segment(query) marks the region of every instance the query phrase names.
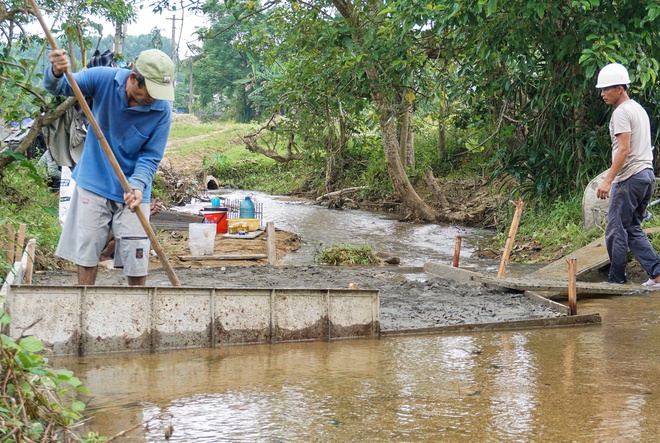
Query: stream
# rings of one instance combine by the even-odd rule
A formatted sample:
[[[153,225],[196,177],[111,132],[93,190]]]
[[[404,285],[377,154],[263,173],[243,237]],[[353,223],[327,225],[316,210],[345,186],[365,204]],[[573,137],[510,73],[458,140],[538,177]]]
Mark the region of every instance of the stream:
[[[365,340],[257,345],[172,351],[149,354],[120,354],[52,359],[53,365],[73,370],[91,393],[87,410],[94,415],[83,432],[92,429],[110,437],[138,424],[148,422],[116,440],[123,442],[164,442],[166,429],[172,426],[171,442],[261,442],[265,443],[350,442],[655,442],[660,436],[660,298],[654,293],[629,296],[613,296],[579,299],[578,314],[601,314],[602,324],[582,327],[426,335]],[[479,236],[493,233],[470,229],[398,222],[395,217],[350,210],[338,211],[255,193],[256,200],[263,205],[264,221],[273,221],[278,228],[300,234],[306,246],[288,259],[289,264],[311,264],[315,244],[370,243],[376,251],[400,257],[402,266],[419,267],[426,261],[452,262],[456,235],[464,237],[460,264],[493,273],[499,264],[471,257]],[[229,197],[240,199],[246,194],[237,192]]]
[[[283,258],[282,263],[289,265],[314,265],[314,255],[317,249],[330,247],[336,245],[370,245],[375,252],[400,259],[402,267],[422,267],[426,261],[436,261],[452,264],[457,237],[461,237],[460,264],[464,267],[477,267],[483,270],[497,269],[499,261],[475,258],[476,243],[485,237],[494,235],[493,231],[488,230],[423,223],[402,222],[399,215],[350,209],[340,210],[331,210],[317,204],[283,197],[243,191],[222,194],[209,194],[209,196],[218,195],[224,200],[242,201],[246,195],[251,195],[254,202],[262,207],[262,223],[273,222],[276,228],[298,234],[303,242],[303,247],[298,251]],[[191,204],[173,209],[197,214],[201,208],[209,206],[209,203],[195,200]]]

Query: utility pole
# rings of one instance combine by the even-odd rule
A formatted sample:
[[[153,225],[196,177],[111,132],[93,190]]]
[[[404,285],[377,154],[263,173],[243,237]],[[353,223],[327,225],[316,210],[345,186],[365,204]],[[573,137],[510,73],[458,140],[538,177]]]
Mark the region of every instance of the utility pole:
[[[165,18],[168,20],[172,20],[172,44],[171,55],[171,59],[176,62],[175,56],[177,53],[177,46],[175,37],[176,37],[176,20],[183,21],[183,19],[176,18],[174,15],[170,18]]]
[[[194,57],[192,55],[190,58],[189,56],[190,63],[189,84],[189,102],[188,104],[189,114],[192,114],[193,100],[193,64]]]

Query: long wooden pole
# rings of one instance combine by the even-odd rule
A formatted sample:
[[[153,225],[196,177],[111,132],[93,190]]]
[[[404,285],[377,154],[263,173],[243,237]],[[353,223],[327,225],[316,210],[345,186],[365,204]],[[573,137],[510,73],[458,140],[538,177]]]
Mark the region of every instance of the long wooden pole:
[[[121,168],[103,133],[85,99],[83,94],[69,69],[66,69],[65,74],[70,85],[91,126],[112,166],[122,186],[124,192],[129,193],[133,191]],[[151,242],[151,245],[157,254],[163,265],[173,286],[181,286],[181,285],[150,224],[148,220],[138,206],[135,213],[148,236]],[[58,49],[57,43],[52,35],[41,14],[35,0],[30,0],[31,5],[34,13],[45,33],[53,49]]]
[[[497,277],[504,277],[509,259],[509,256],[511,252],[521,216],[524,203],[520,198],[518,201],[514,203],[516,207],[514,215],[508,236],[506,240],[505,246],[502,257]]]

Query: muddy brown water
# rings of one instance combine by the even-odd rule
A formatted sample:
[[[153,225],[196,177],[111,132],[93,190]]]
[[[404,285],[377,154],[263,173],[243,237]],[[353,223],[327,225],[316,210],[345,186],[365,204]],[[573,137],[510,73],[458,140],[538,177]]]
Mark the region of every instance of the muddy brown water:
[[[116,442],[164,442],[167,427],[174,427],[170,442],[651,442],[660,440],[660,293],[621,297],[592,298],[578,301],[579,314],[600,313],[603,324],[585,327],[387,338],[383,339],[245,346],[216,349],[184,350],[150,354],[120,354],[51,360],[55,366],[73,370],[90,392],[85,398],[92,417],[81,433],[93,430],[109,437],[135,426]],[[401,243],[401,252],[410,252],[407,265],[415,266],[432,250],[445,264],[453,251],[453,237],[461,228],[448,229],[449,235],[438,235],[439,228],[428,225],[426,235],[439,237],[420,252]],[[370,230],[388,241],[376,245],[397,255],[399,239],[413,237],[423,244],[420,232],[399,234],[385,223],[377,220]],[[317,221],[325,214],[302,215],[282,212],[276,224],[295,233],[304,216]],[[310,259],[302,255],[292,258],[293,264]],[[327,226],[338,221],[326,216]],[[462,257],[469,260],[469,244]],[[482,270],[493,264],[478,262]]]
[[[55,365],[73,370],[91,392],[88,409],[94,415],[88,427],[110,437],[138,423],[149,422],[120,438],[122,442],[163,441],[166,427],[173,425],[172,442],[651,442],[660,439],[660,293],[634,296],[587,299],[577,304],[581,314],[600,313],[603,325],[573,328],[406,337],[371,340],[245,346],[216,349],[174,351],[148,355],[125,354],[52,360]]]
[[[314,255],[319,248],[325,248],[335,245],[358,245],[367,244],[373,247],[375,252],[400,258],[402,266],[419,267],[427,261],[435,261],[452,262],[457,236],[463,237],[460,257],[462,266],[477,266],[481,268],[500,264],[489,260],[482,260],[474,257],[475,243],[484,236],[493,235],[495,232],[489,230],[423,223],[400,222],[400,215],[379,213],[362,210],[329,210],[309,201],[302,201],[259,193],[251,193],[253,200],[263,208],[263,222],[274,222],[274,227],[299,234],[303,242],[301,249],[283,259],[283,263],[290,265],[308,265],[314,263]],[[198,201],[183,207],[173,209],[195,213],[210,203]],[[237,191],[220,195],[224,200],[241,201],[248,193],[244,191]]]

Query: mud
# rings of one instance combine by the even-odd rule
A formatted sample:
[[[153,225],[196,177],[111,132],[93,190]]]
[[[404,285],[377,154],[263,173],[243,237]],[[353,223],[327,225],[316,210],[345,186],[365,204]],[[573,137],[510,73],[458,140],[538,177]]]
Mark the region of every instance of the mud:
[[[403,269],[395,267],[362,268],[358,267],[288,266],[212,266],[192,267],[186,268],[175,268],[175,273],[183,286],[274,288],[345,288],[357,286],[361,289],[378,290],[380,298],[381,328],[387,330],[414,329],[449,325],[497,322],[557,317],[558,313],[546,306],[533,302],[521,294],[502,292],[479,286],[461,284],[425,273],[418,269]],[[46,285],[75,285],[76,273],[72,271],[42,272],[37,275],[38,283]],[[127,285],[126,280],[121,270],[99,269],[97,285]],[[170,284],[166,273],[161,269],[155,269],[149,274],[147,286],[166,286]]]

